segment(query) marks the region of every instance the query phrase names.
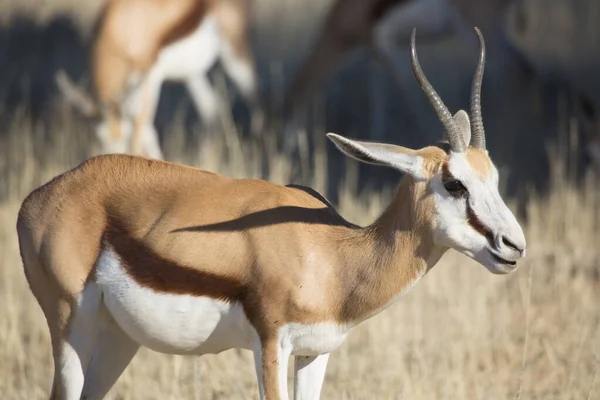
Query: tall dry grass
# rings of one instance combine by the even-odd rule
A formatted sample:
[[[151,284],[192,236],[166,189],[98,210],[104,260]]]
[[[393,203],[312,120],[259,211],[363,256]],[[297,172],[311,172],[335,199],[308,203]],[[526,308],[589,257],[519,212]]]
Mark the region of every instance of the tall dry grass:
[[[594,399],[599,397],[600,312],[599,213],[600,200],[594,180],[590,178],[581,189],[570,184],[559,146],[551,150],[555,159],[551,193],[544,198],[531,194],[527,204],[528,253],[518,271],[508,276],[495,276],[465,257],[451,250],[429,274],[398,303],[361,325],[331,357],[323,392],[324,399]],[[48,334],[43,315],[28,288],[23,275],[14,226],[19,203],[32,188],[81,161],[88,155],[89,128],[73,120],[68,111],[56,106],[51,124],[42,129],[24,111],[11,116],[13,122],[0,143],[0,177],[4,200],[0,205],[0,320],[0,399],[45,399],[50,388],[52,369]],[[108,396],[115,399],[161,399],[166,398],[227,399],[257,398],[257,386],[250,352],[234,351],[198,358],[162,355],[142,349]],[[225,118],[226,134],[219,139],[201,139],[199,149],[185,150],[183,127],[176,123],[169,131],[166,147],[170,158],[237,177],[258,177],[269,165],[269,179],[282,183],[289,182],[292,167],[287,159],[273,151],[264,154],[257,147],[240,139],[230,119]],[[371,223],[386,204],[392,192],[370,193],[357,199],[355,162],[348,162],[344,180],[339,183],[340,197],[339,208],[343,216],[359,224]],[[313,161],[302,161],[306,170],[314,166],[315,174],[304,173],[304,181],[322,191],[327,184],[325,141],[319,143]]]

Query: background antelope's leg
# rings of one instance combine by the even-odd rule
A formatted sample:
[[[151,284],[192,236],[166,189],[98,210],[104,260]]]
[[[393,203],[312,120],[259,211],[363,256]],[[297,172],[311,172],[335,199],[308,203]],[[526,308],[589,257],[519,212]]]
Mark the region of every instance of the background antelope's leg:
[[[246,1],[238,2],[231,2],[223,1],[218,4],[214,12],[219,26],[220,45],[219,57],[226,73],[240,92],[250,112],[251,124],[250,128],[253,135],[260,134],[263,129],[265,116],[261,99],[259,94],[258,81],[252,50],[250,46],[250,3]]]
[[[142,131],[148,117],[148,79],[147,77],[143,80],[142,84],[131,93],[132,98],[135,104],[133,112],[134,116],[133,115],[134,122],[133,131],[130,143],[130,151],[134,154],[142,154]]]
[[[219,98],[215,90],[204,73],[190,77],[186,81],[186,86],[191,96],[196,109],[201,116],[204,127],[208,130],[209,134],[214,134],[219,123]]]
[[[130,362],[139,348],[139,344],[130,338],[117,324],[107,310],[103,306],[101,323],[101,327],[91,361],[85,376],[85,384],[83,390],[82,398],[88,400],[103,399],[106,394],[114,384]]]
[[[130,93],[129,98],[130,114],[133,115],[134,122],[133,135],[131,141],[131,151],[135,154],[142,154],[154,158],[162,159],[162,154],[154,123],[155,116],[163,80],[158,69],[154,69],[144,76],[141,84],[135,86]]]
[[[163,159],[163,154],[161,149],[158,135],[154,123],[155,117],[160,95],[163,79],[155,69],[148,76],[144,96],[144,102],[140,116],[141,132],[141,151],[148,157],[159,159]]]
[[[329,353],[316,356],[296,356],[294,367],[295,372],[294,381],[294,400],[319,400],[329,357]]]
[[[160,145],[158,134],[154,125],[152,124],[147,124],[143,126],[142,135],[142,145],[143,153],[147,156],[151,158],[160,159],[165,159],[162,151]]]
[[[128,151],[127,140],[130,132],[127,132],[128,125],[118,105],[114,104],[106,107],[103,111],[103,121],[97,126],[96,131],[97,136],[100,142],[101,147],[100,154],[113,153],[124,153]]]
[[[261,133],[264,123],[264,112],[258,89],[258,80],[252,56],[250,51],[245,44],[238,44],[237,48],[227,43],[223,47],[221,54],[221,58],[225,71],[240,92],[246,103],[250,111],[251,123],[251,134],[256,135]]]
[[[278,399],[285,400],[289,399],[287,387],[287,369],[291,348],[286,346],[283,346],[279,340],[274,338],[261,341],[260,345],[255,346],[254,356],[261,400],[267,400]]]

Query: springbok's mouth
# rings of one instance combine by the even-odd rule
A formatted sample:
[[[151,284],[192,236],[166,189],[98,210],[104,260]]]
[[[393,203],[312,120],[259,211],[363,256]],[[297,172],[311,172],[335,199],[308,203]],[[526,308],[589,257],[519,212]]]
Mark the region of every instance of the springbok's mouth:
[[[494,253],[490,251],[490,253],[495,260],[502,264],[510,265],[512,266],[516,265],[516,261],[511,261],[504,259],[500,257]]]

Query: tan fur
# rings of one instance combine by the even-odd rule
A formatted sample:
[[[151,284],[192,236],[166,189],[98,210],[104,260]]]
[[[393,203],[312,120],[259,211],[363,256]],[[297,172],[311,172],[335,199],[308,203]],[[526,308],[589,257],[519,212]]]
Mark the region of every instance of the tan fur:
[[[466,157],[469,163],[473,169],[478,174],[480,178],[486,177],[489,173],[491,171],[492,165],[491,161],[488,155],[482,150],[477,148],[469,147],[466,152]]]
[[[429,176],[432,176],[438,172],[439,172],[443,165],[447,160],[447,153],[438,147],[429,146],[424,148],[417,151],[420,156],[423,157],[424,163],[424,168],[426,172]]]
[[[17,224],[21,252],[28,281],[47,318],[56,351],[68,327],[70,305],[74,304],[87,281],[94,278],[94,266],[103,246],[110,246],[122,260],[128,274],[141,285],[160,292],[192,294],[240,302],[263,342],[266,393],[277,393],[276,366],[267,366],[274,356],[269,346],[279,327],[291,322],[309,323],[334,322],[356,324],[382,309],[417,277],[425,273],[427,259],[437,252],[433,244],[433,201],[427,182],[415,182],[410,176],[403,179],[393,202],[378,220],[369,227],[361,228],[346,221],[320,196],[308,188],[282,186],[259,180],[239,180],[185,166],[126,155],[107,155],[93,158],[34,191],[23,201]],[[427,148],[420,151],[433,174],[446,155],[441,149]]]
[[[253,61],[247,38],[249,5],[250,0],[109,0],[100,16],[96,35],[93,39],[92,60],[92,79],[94,92],[104,118],[109,121],[119,119],[121,104],[131,84],[137,84],[154,65],[161,49],[189,35],[201,22],[204,17],[209,14],[215,15],[224,36],[231,45],[238,56],[253,65]],[[131,146],[135,154],[140,154],[139,136],[141,127],[149,122],[150,113],[142,112],[136,118]],[[114,141],[121,137],[121,127],[111,123],[109,135]],[[148,96],[144,96],[144,108],[148,108]]]
[[[128,76],[135,72],[146,73],[155,61],[160,49],[186,36],[194,30],[206,14],[214,13],[219,21],[225,35],[234,43],[234,47],[240,52],[247,51],[246,45],[248,0],[110,0],[103,11],[97,36],[94,40],[93,57],[92,61],[94,85],[101,103],[116,104],[120,101]]]
[[[190,0],[130,0],[126,1],[110,0],[103,11],[97,36],[94,40],[92,66],[94,84],[99,100],[106,104],[119,104],[128,78],[133,72],[144,73],[152,66],[161,48],[185,36],[200,23],[208,8],[208,1]]]
[[[242,58],[249,59],[252,57],[246,42],[248,37],[250,5],[250,0],[220,0],[214,4],[211,12],[218,20],[221,31],[231,44],[235,53]]]
[[[149,87],[147,80],[142,83],[143,87],[143,100],[140,112],[138,114],[135,118],[134,125],[133,136],[131,142],[131,149],[133,154],[140,154],[142,145],[141,144],[141,131],[144,124],[150,117],[149,113],[150,103],[149,105],[150,100]]]

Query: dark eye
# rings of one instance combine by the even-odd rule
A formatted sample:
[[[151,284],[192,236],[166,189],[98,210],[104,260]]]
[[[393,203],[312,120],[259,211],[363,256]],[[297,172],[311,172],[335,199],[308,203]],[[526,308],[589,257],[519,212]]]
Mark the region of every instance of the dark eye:
[[[460,196],[468,194],[467,190],[463,184],[458,180],[451,180],[443,183],[445,188],[451,195],[456,196]]]

